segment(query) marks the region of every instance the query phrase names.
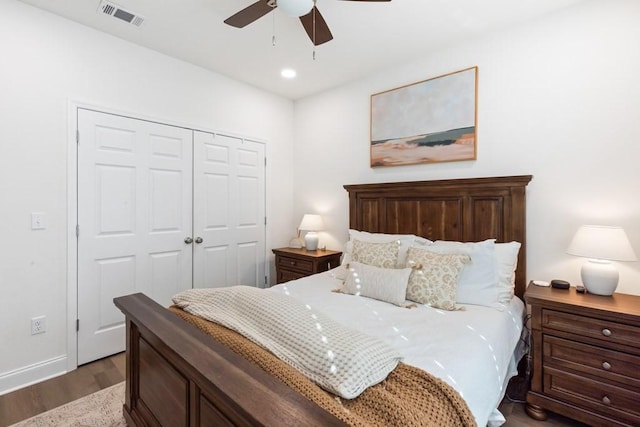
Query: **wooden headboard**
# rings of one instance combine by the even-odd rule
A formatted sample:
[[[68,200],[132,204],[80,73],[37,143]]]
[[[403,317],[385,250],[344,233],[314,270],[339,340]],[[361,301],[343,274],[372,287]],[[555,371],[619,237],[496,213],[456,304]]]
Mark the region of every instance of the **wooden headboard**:
[[[525,187],[533,179],[531,175],[518,176],[370,184],[344,185],[349,194],[349,228],[376,233],[413,234],[433,240],[478,241],[494,238],[499,242],[517,241],[521,243],[516,274],[515,294],[522,299],[526,286],[526,202]]]

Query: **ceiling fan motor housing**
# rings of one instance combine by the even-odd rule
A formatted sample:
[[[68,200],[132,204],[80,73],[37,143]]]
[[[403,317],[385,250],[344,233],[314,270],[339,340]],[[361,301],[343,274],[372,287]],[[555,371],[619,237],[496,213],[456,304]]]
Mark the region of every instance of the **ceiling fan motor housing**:
[[[313,9],[314,4],[313,0],[276,0],[276,6],[286,15],[292,17],[298,17],[303,16],[309,13]]]

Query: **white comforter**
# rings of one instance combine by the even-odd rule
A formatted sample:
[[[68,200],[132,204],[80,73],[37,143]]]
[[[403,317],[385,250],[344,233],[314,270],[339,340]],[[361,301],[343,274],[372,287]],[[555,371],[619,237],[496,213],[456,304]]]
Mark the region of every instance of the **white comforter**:
[[[455,388],[466,401],[479,426],[498,426],[504,422],[504,417],[496,410],[505,392],[507,380],[516,373],[517,358],[513,355],[521,334],[524,305],[518,298],[513,298],[509,307],[504,311],[482,306],[466,305],[464,311],[444,311],[421,305],[411,310],[368,298],[331,292],[339,287],[341,282],[330,271],[272,287],[271,291],[284,293],[297,298],[344,324],[349,325],[363,332],[380,338],[395,347],[404,356],[404,362],[420,368],[442,379]]]

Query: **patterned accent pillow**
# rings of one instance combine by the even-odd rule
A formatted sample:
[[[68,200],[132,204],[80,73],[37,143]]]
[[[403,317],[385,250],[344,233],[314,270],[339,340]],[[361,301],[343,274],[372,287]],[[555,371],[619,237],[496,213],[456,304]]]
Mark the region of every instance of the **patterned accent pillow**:
[[[363,296],[383,301],[400,306],[404,305],[409,276],[412,270],[410,268],[398,269],[391,269],[381,268],[360,263],[354,261],[349,264],[345,281],[340,291],[349,294]]]
[[[354,240],[351,260],[360,263],[382,268],[396,268],[398,256],[399,248],[399,241],[392,241],[385,243],[371,243]]]
[[[372,233],[349,229],[349,240],[344,247],[344,254],[342,264],[347,264],[352,261],[353,243],[356,240],[368,243],[387,243],[393,241],[398,242],[399,246],[398,258],[396,268],[404,268],[406,264],[406,254],[409,246],[415,245],[420,246],[427,246],[432,244],[433,242],[427,239],[415,235],[376,233]]]
[[[464,265],[471,261],[468,254],[443,254],[435,253],[425,249],[412,247],[408,249],[407,260],[407,266],[414,268],[409,278],[406,299],[445,310],[457,310],[456,301],[456,291],[458,278]]]

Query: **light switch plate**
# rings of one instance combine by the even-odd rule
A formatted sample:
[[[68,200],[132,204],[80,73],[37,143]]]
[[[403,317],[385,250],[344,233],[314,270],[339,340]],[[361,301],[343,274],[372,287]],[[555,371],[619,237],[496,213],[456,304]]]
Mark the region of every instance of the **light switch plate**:
[[[31,229],[34,230],[42,230],[46,229],[46,214],[41,212],[32,212],[31,215]]]

